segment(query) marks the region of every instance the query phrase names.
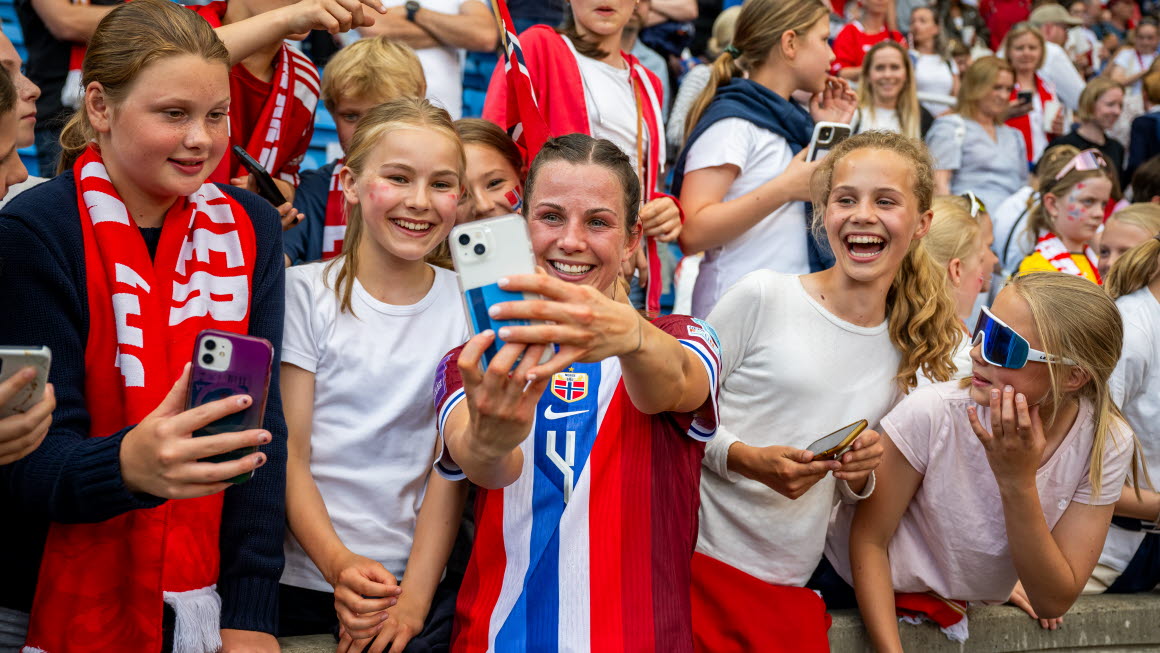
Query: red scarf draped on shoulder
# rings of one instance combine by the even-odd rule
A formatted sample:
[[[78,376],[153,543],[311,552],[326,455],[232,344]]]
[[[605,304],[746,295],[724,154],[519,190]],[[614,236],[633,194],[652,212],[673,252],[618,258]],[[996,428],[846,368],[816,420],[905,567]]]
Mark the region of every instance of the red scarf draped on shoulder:
[[[313,118],[320,92],[320,81],[318,73],[311,60],[294,48],[284,43],[275,58],[275,69],[270,91],[263,105],[257,125],[246,125],[239,122],[244,113],[238,105],[246,96],[234,78],[236,73],[231,72],[231,94],[234,104],[230,116],[230,145],[240,145],[264,167],[273,177],[298,186],[297,167],[304,152],[296,149],[303,135],[308,142],[313,130]],[[231,153],[227,153],[209,180],[220,183],[229,183],[231,178],[245,176],[250,174]],[[205,5],[190,8],[204,18],[215,28],[220,27],[228,5],[225,0],[216,0]]]
[[[242,207],[209,182],[187,197],[178,198],[165,216],[155,258],[151,260],[142,235],[113,187],[99,152],[91,145],[73,165],[83,238],[89,323],[85,354],[85,399],[91,419],[90,437],[108,436],[139,422],[160,404],[192,355],[196,334],[210,328],[239,333],[248,332],[256,243],[252,223]],[[57,653],[161,650],[163,601],[172,605],[177,616],[177,638],[195,644],[180,649],[212,651],[218,632],[219,601],[213,589],[219,574],[219,532],[223,494],[194,499],[171,500],[155,508],[132,511],[93,525],[52,523],[46,541],[25,649]]]
[[[323,237],[322,260],[328,260],[342,253],[347,225],[346,202],[340,178],[340,173],[344,166],[344,159],[340,158],[335,162],[328,188],[323,231]]]
[[[1029,113],[1007,120],[1005,124],[1018,130],[1021,134],[1025,143],[1026,154],[1029,162],[1034,162],[1033,141],[1031,130],[1031,115]],[[1055,95],[1037,73],[1034,77],[1035,83],[1035,91],[1045,115],[1048,102],[1055,100]],[[1049,143],[1054,135],[1050,131],[1050,125],[1044,125],[1046,139]],[[1010,99],[1015,100],[1020,89],[1017,84],[1012,91]]]

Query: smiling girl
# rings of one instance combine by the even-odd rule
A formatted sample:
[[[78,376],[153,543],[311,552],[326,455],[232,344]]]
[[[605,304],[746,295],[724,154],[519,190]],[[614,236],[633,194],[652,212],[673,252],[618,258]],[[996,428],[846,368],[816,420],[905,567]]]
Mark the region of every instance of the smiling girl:
[[[1087,84],[1080,96],[1076,119],[1080,122],[1069,133],[1054,140],[1047,146],[1051,148],[1060,145],[1071,145],[1080,150],[1095,148],[1101,151],[1114,170],[1124,179],[1123,170],[1125,147],[1108,133],[1116,123],[1122,112],[1123,107],[1124,89],[1119,83],[1105,77],[1097,77]]]
[[[656,240],[672,242],[680,235],[683,217],[675,198],[659,191],[666,159],[662,104],[663,90],[660,80],[632,55],[621,50],[623,31],[636,10],[636,0],[577,0],[568,3],[563,26],[555,30],[543,25],[534,26],[519,36],[534,92],[551,136],[579,133],[613,142],[628,156],[641,182],[643,203],[639,213],[644,230],[644,250],[649,256],[649,280],[646,305],[651,311],[658,306],[660,294],[660,258],[656,254]],[[508,114],[507,81],[502,60],[492,74],[482,117],[508,129],[520,119]]]
[[[462,514],[465,486],[446,481],[433,472],[435,413],[428,394],[439,357],[468,337],[454,273],[425,263],[424,258],[445,240],[454,225],[464,169],[463,151],[447,113],[421,98],[400,98],[368,110],[351,137],[341,180],[349,220],[343,255],[333,261],[297,266],[287,271],[287,314],[282,361],[282,384],[289,434],[286,565],[282,578],[281,635],[331,633],[342,621],[345,643],[374,637],[376,645],[402,647],[413,637],[444,645],[449,638],[454,591],[440,591],[437,604],[432,605]],[[403,579],[404,590],[395,603],[396,579]],[[387,394],[366,391],[375,387],[390,388]]]
[[[1017,276],[1037,271],[1058,271],[1082,276],[1097,284],[1102,283],[1098,268],[1097,256],[1090,243],[1103,221],[1105,204],[1119,190],[1114,179],[1115,174],[1098,150],[1090,149],[1081,152],[1072,146],[1061,146],[1048,151],[1039,167],[1039,200],[1030,211],[1026,232],[1036,243],[1036,249],[1019,264]]]
[[[693,564],[694,628],[700,650],[827,651],[825,605],[812,590],[803,587],[821,561],[830,513],[835,501],[857,502],[874,491],[873,471],[883,455],[877,432],[866,430],[841,460],[815,461],[805,447],[818,438],[863,418],[874,427],[901,395],[914,386],[919,371],[941,381],[950,378],[952,352],[962,337],[943,272],[920,243],[930,227],[932,187],[930,159],[919,141],[880,131],[855,135],[832,149],[813,177],[815,226],[825,233],[838,261],[832,268],[808,275],[785,275],[766,270],[751,273],[724,295],[708,319],[717,326],[722,342],[721,429],[706,449],[701,485],[700,530]]]
[[[856,99],[846,83],[826,75],[833,55],[828,46],[829,12],[818,0],[751,0],[742,7],[732,45],[715,60],[711,80],[689,113],[690,134],[675,167],[673,191],[680,196],[688,217],[679,242],[686,253],[706,251],[694,288],[692,312],[695,317],[707,316],[723,293],[748,273],[762,268],[799,275],[825,267],[821,252],[809,235],[807,209],[809,176],[818,164],[804,162],[815,121],[849,122]],[[791,97],[798,90],[812,95],[808,114]]]
[[[954,97],[957,93],[959,85],[959,68],[947,57],[947,49],[943,32],[940,28],[934,6],[919,6],[911,11],[909,32],[910,46],[908,53],[913,64],[916,90],[934,95]],[[922,100],[922,106],[933,115],[937,116],[948,110],[947,104],[931,100]]]
[[[466,208],[468,215],[460,220],[473,220],[493,217],[521,211],[523,202],[523,181],[526,170],[518,146],[505,131],[493,123],[482,119],[465,118],[455,121],[455,128],[464,147],[467,164],[465,185],[469,190],[471,204]]]
[[[485,331],[447,355],[436,372],[435,397],[444,449],[435,466],[450,478],[467,478],[481,487],[476,504],[476,537],[457,605],[454,651],[692,651],[688,561],[696,536],[697,488],[704,443],[716,430],[717,340],[711,326],[684,316],[666,316],[649,323],[628,305],[617,277],[641,236],[638,181],[629,159],[611,142],[574,134],[549,140],[531,165],[524,208],[534,254],[543,274],[514,276],[499,282],[507,291],[536,293],[545,299],[502,303],[491,309],[494,318],[545,320],[545,324]],[[505,341],[485,371],[480,368],[481,355],[498,337]],[[560,348],[550,361],[538,366],[541,352],[555,342]]]
[[[227,150],[229,95],[228,53],[209,25],[190,11],[165,0],[135,0],[108,13],[89,42],[82,73],[84,103],[63,130],[65,172],[12,200],[0,220],[0,254],[7,263],[0,287],[16,320],[0,320],[0,341],[49,345],[55,358],[50,377],[58,398],[53,424],[41,446],[25,459],[3,468],[5,522],[25,536],[1,545],[11,576],[4,584],[3,607],[15,611],[32,611],[27,646],[52,652],[173,649],[184,652],[276,651],[277,580],[282,564],[285,430],[275,368],[260,429],[193,438],[191,433],[209,423],[249,407],[255,398],[240,394],[185,412],[189,359],[197,334],[207,327],[266,338],[278,357],[282,338],[283,292],[279,218],[274,208],[250,193],[205,181]],[[260,444],[262,450],[225,463],[198,462],[209,456]],[[237,486],[227,480],[260,467],[251,479]]]
[[[1116,211],[1104,224],[1104,229],[1100,236],[1098,251],[1098,269],[1102,278],[1106,278],[1109,272],[1119,258],[1136,246],[1144,243],[1160,231],[1160,204],[1149,202],[1136,202]]]
[[[855,133],[874,130],[884,130],[896,132],[912,138],[922,138],[933,122],[933,117],[918,103],[912,65],[904,47],[892,41],[883,41],[872,47],[863,61],[861,78],[865,80],[858,88],[858,108],[850,124]]]
[[[855,508],[840,507],[827,553],[843,577],[854,585],[861,612],[876,651],[902,651],[896,613],[929,615],[959,642],[967,637],[966,604],[1005,602],[1020,579],[1032,610],[1045,620],[1061,616],[1073,604],[1093,569],[1134,454],[1133,437],[1113,403],[1107,381],[1119,357],[1123,330],[1115,305],[1102,290],[1073,276],[1041,273],[1015,279],[999,293],[991,310],[984,309],[976,328],[972,378],[961,383],[941,383],[911,393],[882,420],[885,454],[875,494]]]

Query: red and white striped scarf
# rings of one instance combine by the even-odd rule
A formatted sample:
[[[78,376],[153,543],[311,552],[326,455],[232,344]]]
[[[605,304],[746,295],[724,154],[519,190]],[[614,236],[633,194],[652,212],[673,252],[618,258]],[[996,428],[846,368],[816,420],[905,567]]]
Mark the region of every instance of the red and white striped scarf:
[[[1078,267],[1071,257],[1071,253],[1053,232],[1045,232],[1038,239],[1035,251],[1042,256],[1058,271],[1079,276],[1085,276],[1084,272]],[[1098,269],[1098,257],[1090,245],[1085,244],[1084,253],[1095,276],[1097,284],[1102,284]]]
[[[83,239],[89,324],[85,353],[85,400],[91,420],[90,437],[105,437],[141,421],[160,404],[192,355],[197,334],[210,328],[244,334],[248,331],[256,242],[252,224],[243,207],[209,182],[187,197],[178,198],[165,215],[156,256],[151,260],[144,239],[111,181],[96,146],[89,146],[73,165]],[[161,649],[163,601],[173,606],[177,617],[175,639],[179,652],[209,653],[219,647],[218,620],[221,603],[213,589],[219,574],[219,533],[223,495],[219,493],[196,499],[170,500],[156,508],[136,510],[94,524],[52,523],[46,540],[32,612],[26,650],[65,653],[112,651],[157,651]]]
[[[340,178],[340,173],[344,166],[344,159],[339,158],[336,162],[333,170],[328,188],[323,235],[322,260],[328,260],[342,253],[347,225],[346,202]]]

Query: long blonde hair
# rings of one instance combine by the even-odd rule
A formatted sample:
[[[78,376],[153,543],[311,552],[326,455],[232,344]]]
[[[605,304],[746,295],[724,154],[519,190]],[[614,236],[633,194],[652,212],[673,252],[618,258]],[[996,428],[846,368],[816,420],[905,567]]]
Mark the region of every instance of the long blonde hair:
[[[930,229],[922,241],[932,258],[945,269],[953,259],[964,259],[976,252],[982,227],[970,214],[969,206],[963,206],[970,201],[958,196],[936,196],[932,202],[933,217]]]
[[[457,171],[462,186],[466,167],[464,150],[447,111],[424,98],[400,97],[372,108],[360,119],[352,136],[344,164],[357,179],[372,162],[367,159],[381,139],[394,130],[404,127],[420,127],[432,133],[448,138],[454,144],[457,154]],[[327,279],[331,266],[339,266],[334,289],[340,302],[340,311],[353,313],[351,301],[354,282],[358,274],[359,262],[359,246],[363,237],[364,223],[361,213],[361,204],[345,204],[347,219],[347,230],[344,238],[342,255],[332,260],[327,267]]]
[[[896,382],[901,391],[907,392],[916,386],[918,370],[934,381],[951,380],[956,368],[951,358],[962,337],[955,302],[946,283],[946,272],[931,256],[920,239],[911,243],[887,293],[886,304],[889,336],[901,356]],[[840,143],[823,160],[811,178],[811,191],[813,203],[813,231],[820,236],[824,235],[824,215],[832,187],[834,170],[838,162],[856,150],[871,149],[893,152],[907,161],[914,176],[914,193],[920,215],[931,208],[934,187],[931,156],[922,142],[892,132],[872,131],[853,136]]]
[[[1118,177],[1109,166],[1093,170],[1081,170],[1074,168],[1057,180],[1056,176],[1081,152],[1076,147],[1069,145],[1061,145],[1048,149],[1042,157],[1038,166],[1038,198],[1028,214],[1026,232],[1030,241],[1034,244],[1042,231],[1055,231],[1052,217],[1048,215],[1044,207],[1044,198],[1048,193],[1061,201],[1073,187],[1083,181],[1102,176],[1112,183],[1112,197],[1118,199],[1120,195],[1119,190]]]
[[[1104,289],[1114,299],[1134,292],[1148,285],[1160,275],[1160,233],[1153,237],[1125,252],[1113,265],[1105,282]]]
[[[716,94],[719,87],[729,83],[735,77],[741,77],[764,63],[772,50],[780,45],[782,35],[789,30],[801,36],[829,14],[829,8],[819,0],[747,0],[742,6],[736,25],[731,47],[717,56],[712,65],[712,73],[709,82],[693,104],[686,120],[686,140],[690,136],[700,118]]]
[[[875,102],[869,76],[875,55],[885,49],[893,49],[899,54],[903,62],[906,78],[897,100],[896,110],[902,134],[911,138],[921,138],[921,118],[912,63],[905,49],[895,41],[888,39],[875,44],[866,54],[861,65],[861,83],[857,91],[859,111],[864,114],[868,113],[872,120],[875,114]]]
[[[173,56],[192,55],[224,65],[223,78],[228,75],[229,53],[207,21],[189,10],[168,0],[137,0],[118,6],[101,20],[88,44],[83,61],[81,79],[82,89],[94,82],[100,82],[107,102],[116,104],[123,100],[142,71],[156,61]],[[67,171],[96,135],[89,119],[86,107],[81,105],[65,125],[60,136],[62,151],[57,170],[58,174]]]
[[[1089,381],[1071,395],[1075,398],[1090,400],[1093,406],[1094,436],[1090,461],[1089,479],[1094,496],[1099,497],[1104,449],[1114,425],[1119,425],[1123,432],[1130,433],[1124,420],[1112,399],[1108,381],[1120,357],[1123,338],[1123,326],[1120,314],[1114,302],[1100,287],[1079,276],[1040,271],[1014,278],[1007,285],[1028,303],[1034,323],[1045,353],[1070,359],[1089,376]],[[1050,396],[1054,414],[1067,398],[1063,389],[1069,370],[1067,365],[1049,364]],[[1134,440],[1124,444],[1133,447],[1132,477],[1136,483],[1139,458]],[[1054,421],[1055,415],[1044,416],[1044,421]]]

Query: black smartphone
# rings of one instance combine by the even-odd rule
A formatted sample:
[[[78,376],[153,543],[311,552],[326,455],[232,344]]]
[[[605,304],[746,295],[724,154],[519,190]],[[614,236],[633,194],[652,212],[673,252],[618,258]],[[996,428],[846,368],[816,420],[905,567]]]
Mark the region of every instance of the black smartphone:
[[[239,145],[234,145],[231,150],[255,180],[259,195],[276,206],[280,206],[287,201],[278,188],[268,171],[243,148]]]
[[[1019,104],[1030,104],[1033,100],[1033,90],[1022,90],[1017,92],[1017,100]]]

